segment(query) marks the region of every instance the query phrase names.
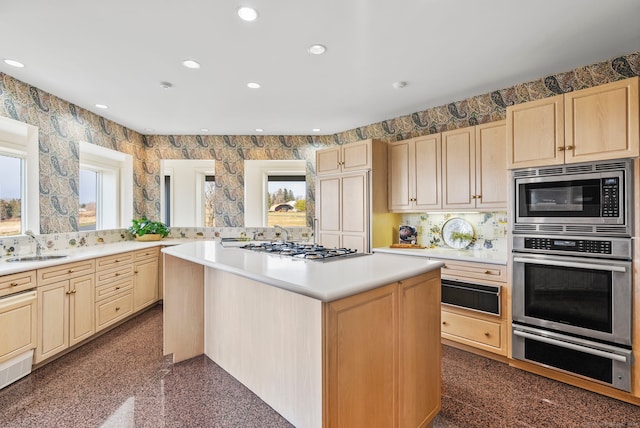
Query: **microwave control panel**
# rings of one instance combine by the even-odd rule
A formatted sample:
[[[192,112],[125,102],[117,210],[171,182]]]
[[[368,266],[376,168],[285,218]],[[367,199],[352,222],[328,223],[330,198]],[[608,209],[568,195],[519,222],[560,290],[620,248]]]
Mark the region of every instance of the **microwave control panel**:
[[[620,217],[619,206],[619,183],[617,177],[611,177],[602,179],[602,205],[601,205],[603,217]]]
[[[605,240],[562,239],[560,238],[534,237],[528,237],[524,239],[524,248],[528,249],[543,250],[555,250],[583,253],[612,254],[612,245],[611,241]]]

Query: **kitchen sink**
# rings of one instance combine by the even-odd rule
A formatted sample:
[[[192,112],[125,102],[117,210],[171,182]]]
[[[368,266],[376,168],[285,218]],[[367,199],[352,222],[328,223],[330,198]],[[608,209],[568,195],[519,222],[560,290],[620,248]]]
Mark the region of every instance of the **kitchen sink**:
[[[22,256],[14,257],[6,259],[7,262],[23,262],[44,261],[58,259],[68,257],[68,255],[57,254],[59,255],[48,255]]]

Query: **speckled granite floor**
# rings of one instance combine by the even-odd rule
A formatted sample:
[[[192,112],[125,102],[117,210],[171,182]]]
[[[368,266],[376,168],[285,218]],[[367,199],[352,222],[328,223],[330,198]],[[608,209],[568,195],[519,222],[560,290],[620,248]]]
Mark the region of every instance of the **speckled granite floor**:
[[[162,357],[162,325],[161,306],[157,306],[105,335],[36,371],[27,377],[0,391],[0,427],[100,427],[109,428],[140,427],[292,427],[289,423],[205,356],[174,365]],[[443,410],[434,422],[434,428],[509,427],[640,427],[640,408],[514,369],[503,364],[448,347],[443,348]]]

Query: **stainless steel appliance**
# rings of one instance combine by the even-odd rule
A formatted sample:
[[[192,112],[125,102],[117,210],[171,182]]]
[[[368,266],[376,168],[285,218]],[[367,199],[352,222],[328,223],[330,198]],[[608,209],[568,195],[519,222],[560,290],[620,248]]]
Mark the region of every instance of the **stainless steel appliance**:
[[[515,198],[513,234],[528,233],[621,236],[632,236],[633,211],[625,207],[633,207],[633,161],[626,159],[619,160],[513,170]]]
[[[513,358],[529,361],[595,379],[620,389],[630,391],[632,312],[632,246],[630,238],[589,236],[589,237],[545,235],[513,235],[513,291],[512,295],[513,329]]]
[[[441,301],[443,304],[495,315],[500,315],[501,309],[501,291],[500,287],[451,280],[444,278],[441,281]]]
[[[298,259],[321,261],[329,261],[338,260],[360,256],[369,255],[369,253],[361,253],[351,249],[343,248],[328,248],[320,245],[303,243],[289,242],[266,242],[262,243],[252,243],[242,246],[241,248],[248,250],[290,257]]]

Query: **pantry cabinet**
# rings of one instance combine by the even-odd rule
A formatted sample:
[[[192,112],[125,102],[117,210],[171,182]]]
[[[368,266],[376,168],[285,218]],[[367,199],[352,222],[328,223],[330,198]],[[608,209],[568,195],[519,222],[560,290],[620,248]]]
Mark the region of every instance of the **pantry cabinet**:
[[[633,157],[640,155],[638,76],[624,80],[508,107],[507,112],[507,130],[508,168],[532,167]]]
[[[38,363],[92,336],[95,332],[95,315],[93,309],[95,298],[95,265],[94,260],[73,263],[37,270],[38,284],[37,292],[38,308],[38,345],[35,352],[34,361]]]
[[[330,248],[347,248],[369,253],[373,246],[386,246],[392,244],[393,230],[398,221],[387,209],[387,143],[377,140],[365,140],[317,152],[316,201],[316,222],[313,227],[317,243]],[[337,152],[346,159],[339,168],[333,169],[320,166],[323,162],[328,163],[323,158],[327,151]]]
[[[396,212],[411,212],[440,209],[442,205],[441,192],[441,134],[433,134],[389,143],[388,152],[389,210]]]

